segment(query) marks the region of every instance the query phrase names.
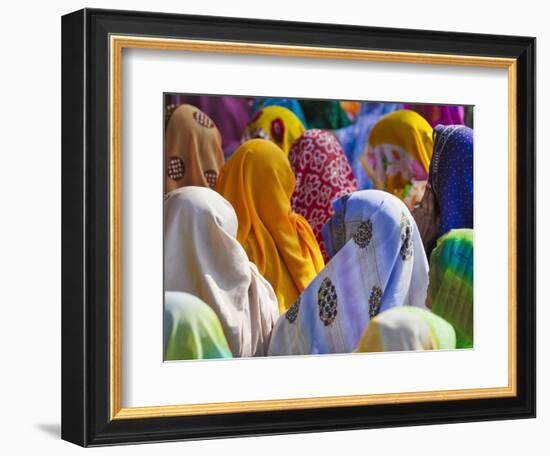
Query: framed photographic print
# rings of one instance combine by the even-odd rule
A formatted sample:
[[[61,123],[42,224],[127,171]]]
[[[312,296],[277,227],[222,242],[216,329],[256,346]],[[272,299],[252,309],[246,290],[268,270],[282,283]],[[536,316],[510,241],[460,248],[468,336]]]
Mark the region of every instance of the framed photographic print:
[[[86,9],[62,17],[62,438],[82,446],[535,417],[535,38]]]

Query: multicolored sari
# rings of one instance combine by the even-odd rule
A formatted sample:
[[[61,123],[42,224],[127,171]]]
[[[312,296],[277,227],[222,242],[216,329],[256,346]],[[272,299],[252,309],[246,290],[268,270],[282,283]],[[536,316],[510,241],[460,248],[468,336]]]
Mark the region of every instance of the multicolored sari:
[[[362,157],[362,161],[374,184],[374,188],[387,191],[395,195],[405,202],[410,209],[414,208],[415,204],[422,199],[426,183],[433,149],[432,128],[427,121],[416,112],[408,110],[400,110],[388,114],[380,119],[372,129],[369,136],[368,145]]]
[[[362,352],[405,351],[418,350],[439,350],[456,348],[456,338],[454,329],[447,321],[426,309],[410,306],[401,306],[393,308],[381,313],[371,320],[360,341],[355,351]]]
[[[325,265],[315,235],[306,219],[302,216],[292,211],[290,200],[295,188],[295,178],[286,154],[269,140],[255,139],[242,144],[226,163],[219,178],[216,190],[228,200],[235,209],[238,220],[237,239],[243,246],[250,260],[254,262],[263,276],[269,281],[276,293],[280,311],[284,312]]]
[[[198,298],[187,293],[175,292],[165,292],[163,333],[164,337],[164,359],[168,361],[198,359],[232,358],[232,354],[224,334],[220,321],[216,314],[208,305]]]
[[[294,355],[340,353],[349,353],[355,349],[369,322],[380,313],[397,306],[410,305],[424,308],[428,283],[428,264],[414,220],[406,206],[397,198],[389,193],[375,190],[363,190],[343,197],[338,201],[343,213],[337,211],[329,223],[329,238],[325,237],[327,244],[333,246],[335,255],[276,324],[271,337],[269,355]]]
[[[430,283],[428,295],[428,303],[435,314],[439,315],[454,326],[457,338],[457,348],[473,348],[473,282],[474,232],[470,229],[453,229],[439,239],[430,259]]]
[[[361,161],[361,157],[367,146],[369,134],[372,128],[380,118],[387,114],[397,110],[402,109],[402,105],[395,103],[380,103],[362,102],[355,122],[348,126],[334,131],[343,148],[357,180],[359,189],[368,189],[373,188],[373,183],[364,166]]]
[[[328,260],[322,235],[322,228],[334,212],[332,204],[334,200],[357,190],[357,184],[348,161],[339,143],[331,132],[315,129],[306,131],[294,144],[289,155],[289,160],[296,178],[295,190],[291,200],[293,211],[304,216],[311,226],[319,244],[325,260]]]

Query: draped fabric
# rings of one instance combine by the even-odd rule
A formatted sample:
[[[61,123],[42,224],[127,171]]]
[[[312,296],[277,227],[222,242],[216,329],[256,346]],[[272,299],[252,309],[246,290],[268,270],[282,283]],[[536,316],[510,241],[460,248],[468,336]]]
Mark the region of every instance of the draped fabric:
[[[187,293],[175,292],[165,292],[163,333],[164,331],[164,359],[168,361],[175,360],[206,359],[231,358],[232,354],[226,339],[219,319],[214,311],[205,303],[198,298]]]
[[[439,239],[430,259],[430,281],[428,302],[430,303],[432,311],[448,321],[455,328],[457,337],[457,348],[473,348],[473,258],[474,232],[470,229],[453,229]]]
[[[430,181],[438,204],[440,220],[438,233],[438,237],[454,228],[473,228],[473,130],[464,126],[436,126],[435,131],[435,139],[434,152],[430,170]]]
[[[251,113],[251,117],[254,117],[257,113],[259,111],[269,106],[278,106],[283,107],[291,111],[299,120],[302,124],[304,128],[308,129],[308,126],[299,100],[290,98],[257,98],[254,103],[252,107]]]
[[[343,234],[343,245],[335,251],[335,255],[276,324],[271,337],[269,355],[290,355],[348,353],[355,349],[370,320],[380,313],[397,306],[409,305],[425,308],[428,279],[428,264],[414,220],[406,206],[396,197],[386,192],[371,190],[363,190],[339,199],[340,207],[348,208],[341,214],[335,214],[331,220],[336,219],[328,228]]]
[[[289,161],[296,178],[295,190],[291,200],[293,211],[304,216],[311,226],[316,237],[325,260],[329,260],[325,250],[322,234],[322,228],[333,213],[332,202],[344,195],[354,192],[357,188],[357,184],[348,161],[339,143],[331,132],[315,129],[306,131],[294,144],[289,155]]]
[[[397,103],[380,103],[362,102],[357,114],[355,122],[348,126],[335,130],[335,133],[343,148],[357,180],[359,189],[366,189],[373,188],[373,183],[361,161],[361,157],[367,145],[370,132],[372,128],[380,118],[389,113],[397,110],[402,109],[402,105]]]
[[[287,156],[295,140],[299,138],[305,130],[303,125],[295,114],[290,110],[284,107],[274,105],[263,108],[256,113],[244,131],[242,138],[242,143],[257,138],[271,141],[284,151]]]
[[[465,121],[465,110],[464,106],[448,105],[418,104],[407,104],[403,107],[406,109],[413,110],[418,113],[429,122],[432,127],[439,125],[464,125]]]
[[[306,118],[308,127],[312,129],[325,129],[332,130],[345,127],[351,123],[350,119],[345,111],[342,107],[339,101],[331,100],[307,100],[303,99],[301,102],[301,106]]]
[[[271,286],[260,274],[254,264],[250,262],[243,248],[236,239],[237,229],[237,218],[234,210],[224,198],[214,191],[204,187],[185,187],[166,194],[164,205],[164,233],[165,247],[164,268],[165,291],[177,291],[186,292],[198,297],[211,307],[217,314],[234,357],[259,356],[265,355],[273,325],[278,316],[278,307],[275,294]]]
[[[252,103],[252,99],[247,97],[227,96],[212,96],[208,95],[204,96],[170,94],[166,96],[166,119],[167,123],[172,113],[180,104],[189,104],[195,106],[209,116],[217,126],[222,136],[222,147],[226,156],[233,152],[240,144],[242,133],[250,119],[250,108]]]
[[[362,161],[373,182],[375,188],[387,191],[397,196],[405,202],[411,210],[422,198],[428,177],[428,172],[433,151],[432,128],[426,120],[414,111],[406,110],[400,110],[388,114],[380,119],[371,130],[368,141],[368,145],[362,157]]]
[[[235,209],[238,219],[237,239],[243,246],[251,261],[255,263],[261,273],[271,284],[277,296],[280,311],[284,312],[324,266],[323,258],[313,231],[304,217],[292,211],[290,200],[295,188],[295,178],[286,154],[272,142],[260,139],[255,139],[242,144],[226,163],[215,189],[228,200]]]
[[[222,150],[220,133],[212,120],[204,113],[197,108],[190,105],[181,105],[172,113],[166,129],[165,140],[165,193],[186,186],[194,186],[213,187],[216,181],[224,161],[224,155]]]
[[[372,319],[360,340],[355,352],[373,352],[398,351],[456,349],[456,338],[454,329],[450,324],[440,317],[428,310],[411,306],[399,306],[381,313]]]

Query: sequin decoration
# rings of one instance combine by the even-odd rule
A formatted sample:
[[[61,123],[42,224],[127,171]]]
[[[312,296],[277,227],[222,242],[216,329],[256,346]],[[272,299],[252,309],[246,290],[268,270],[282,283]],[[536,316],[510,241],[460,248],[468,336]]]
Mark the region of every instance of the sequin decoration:
[[[178,181],[182,179],[185,173],[185,166],[183,160],[179,157],[171,157],[168,163],[168,168],[167,173],[169,178],[173,180]]]
[[[300,298],[298,298],[294,303],[287,311],[285,315],[285,316],[289,323],[294,323],[298,317],[300,305]]]
[[[213,189],[215,187],[217,180],[218,175],[217,174],[215,171],[210,170],[204,172],[204,175],[209,186],[209,187]]]
[[[285,126],[283,121],[281,118],[277,118],[272,121],[271,126],[271,135],[274,141],[280,143],[283,141],[285,130]]]
[[[337,295],[335,287],[329,278],[327,277],[322,281],[318,291],[318,296],[319,316],[324,325],[328,326],[332,324],[336,318],[337,314]]]
[[[412,228],[411,223],[408,217],[402,212],[400,227],[401,227],[401,238],[402,244],[400,250],[400,254],[403,261],[405,261],[411,258],[413,253],[412,240]]]
[[[245,131],[241,140],[242,143],[252,139],[262,139],[269,140],[271,139],[268,133],[266,133],[263,129],[259,128],[257,128],[250,131]]]
[[[193,116],[196,122],[200,125],[206,128],[213,128],[214,124],[212,120],[206,114],[201,111],[193,111]]]
[[[382,295],[383,293],[381,288],[377,286],[372,287],[368,303],[369,301],[369,315],[371,319],[375,317],[379,313],[380,309]]]
[[[166,106],[165,111],[165,123],[169,123],[168,122],[173,112],[177,109],[179,105],[177,104],[170,104]]]
[[[363,249],[367,248],[371,241],[373,229],[371,220],[364,221],[366,222],[361,222],[359,226],[355,232],[352,236],[353,239],[358,246]]]

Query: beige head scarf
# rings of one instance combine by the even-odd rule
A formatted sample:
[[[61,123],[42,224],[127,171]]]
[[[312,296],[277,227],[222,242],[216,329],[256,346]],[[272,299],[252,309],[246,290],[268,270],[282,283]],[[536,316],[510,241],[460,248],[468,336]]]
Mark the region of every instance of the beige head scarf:
[[[178,107],[172,114],[167,125],[165,137],[165,193],[186,186],[214,187],[221,168],[224,162],[224,154],[221,146],[222,142],[220,133],[214,123],[205,113],[193,106],[185,104]]]
[[[262,356],[266,354],[272,329],[278,316],[278,305],[275,293],[269,283],[262,277],[253,263],[249,261],[244,249],[237,240],[237,218],[233,207],[219,194],[207,188],[189,186],[169,193],[165,196],[164,207],[164,240],[165,244],[164,267],[165,291],[178,291],[192,294],[207,303],[217,314],[234,357]]]

